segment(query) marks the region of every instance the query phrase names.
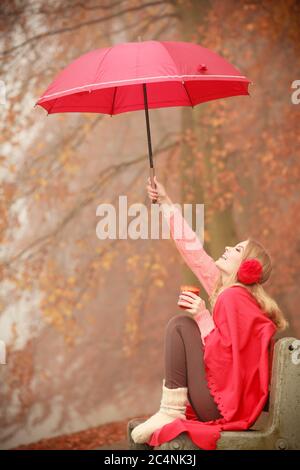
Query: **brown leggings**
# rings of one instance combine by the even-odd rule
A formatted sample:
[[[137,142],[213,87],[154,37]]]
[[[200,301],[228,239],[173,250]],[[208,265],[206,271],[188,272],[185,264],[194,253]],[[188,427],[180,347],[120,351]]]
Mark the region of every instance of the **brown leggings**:
[[[209,390],[206,379],[203,357],[204,349],[199,328],[196,322],[192,316],[188,314],[178,314],[170,319],[166,326],[165,337],[165,386],[169,388],[188,387],[188,399],[200,421],[208,421],[217,419],[222,417],[212,396]]]

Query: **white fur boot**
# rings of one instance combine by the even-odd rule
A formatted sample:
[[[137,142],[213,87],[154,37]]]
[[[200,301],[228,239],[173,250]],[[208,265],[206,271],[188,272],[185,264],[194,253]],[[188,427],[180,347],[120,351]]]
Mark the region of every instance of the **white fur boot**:
[[[177,418],[186,419],[185,412],[188,401],[187,394],[187,387],[185,387],[170,389],[165,386],[165,379],[163,379],[162,396],[160,407],[159,411],[149,418],[149,419],[135,427],[132,431],[131,435],[134,442],[140,444],[148,441],[152,433],[163,426],[172,422]]]

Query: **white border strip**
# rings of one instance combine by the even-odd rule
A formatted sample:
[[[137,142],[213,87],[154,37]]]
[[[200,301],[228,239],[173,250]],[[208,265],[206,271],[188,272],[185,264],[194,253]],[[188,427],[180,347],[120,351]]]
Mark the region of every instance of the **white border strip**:
[[[239,78],[248,80],[246,76],[224,75],[170,75],[165,76],[143,77],[132,79],[127,79],[114,81],[104,82],[93,83],[82,86],[72,88],[58,92],[43,96],[41,99],[43,99],[58,95],[72,91],[94,86],[111,84],[127,82],[131,82],[139,80],[146,80],[164,78],[175,78],[192,77],[196,77],[202,79],[209,77],[220,78],[220,77],[225,78]]]

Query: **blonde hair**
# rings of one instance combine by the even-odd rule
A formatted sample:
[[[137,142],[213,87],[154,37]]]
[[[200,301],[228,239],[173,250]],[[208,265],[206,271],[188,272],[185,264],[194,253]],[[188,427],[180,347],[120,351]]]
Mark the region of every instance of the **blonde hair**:
[[[209,301],[212,309],[213,309],[219,294],[228,287],[235,285],[240,285],[247,289],[254,297],[265,314],[275,323],[278,331],[282,331],[288,328],[289,324],[275,300],[267,293],[262,285],[264,283],[269,279],[272,269],[272,261],[270,256],[262,244],[252,238],[249,238],[241,262],[249,258],[257,258],[261,263],[263,268],[261,280],[257,283],[252,285],[247,285],[242,283],[237,280],[237,274],[238,268],[230,275],[226,279],[223,283],[221,274],[209,298]]]

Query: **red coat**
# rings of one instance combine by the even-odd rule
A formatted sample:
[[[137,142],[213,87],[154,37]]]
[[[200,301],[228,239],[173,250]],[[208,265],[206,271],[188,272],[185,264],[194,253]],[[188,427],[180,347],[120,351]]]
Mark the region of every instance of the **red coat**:
[[[213,312],[214,327],[205,338],[204,361],[208,386],[223,418],[206,422],[199,421],[190,403],[187,407],[185,420],[179,418],[155,431],[147,442],[151,446],[157,446],[173,439],[182,432],[187,432],[192,441],[201,449],[210,450],[215,449],[222,430],[245,430],[253,425],[262,411],[268,399],[268,390],[271,368],[269,350],[272,338],[277,329],[275,324],[264,313],[250,292],[244,287],[235,285],[224,290],[218,297]],[[213,274],[214,268],[212,259],[204,252],[203,248],[196,250],[193,256],[183,248],[183,239],[175,241],[179,250],[184,257],[186,261],[193,260],[193,265],[189,264],[208,292],[210,292],[212,283],[217,273]],[[210,272],[203,272],[203,261],[206,266],[210,266]],[[173,218],[171,218],[171,232],[174,236]]]
[[[216,326],[205,339],[204,361],[208,385],[213,396],[223,417],[213,421],[203,422],[199,421],[190,403],[186,411],[186,420],[177,419],[154,432],[147,444],[157,446],[176,437],[180,433],[187,432],[192,441],[199,447],[206,450],[215,449],[221,430],[242,430],[247,429],[253,425],[263,409],[268,397],[268,388],[270,375],[269,352],[270,341],[276,330],[276,326],[263,312],[249,292],[245,288],[238,286],[232,286],[222,292],[217,299],[213,315]]]

